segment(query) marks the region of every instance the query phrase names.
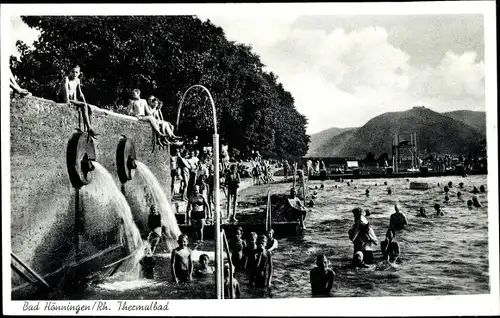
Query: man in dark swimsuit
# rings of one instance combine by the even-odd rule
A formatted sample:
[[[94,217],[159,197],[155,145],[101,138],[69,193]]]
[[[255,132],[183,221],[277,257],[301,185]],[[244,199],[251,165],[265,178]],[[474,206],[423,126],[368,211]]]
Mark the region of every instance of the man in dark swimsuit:
[[[394,228],[396,230],[400,230],[407,226],[408,224],[407,220],[404,214],[400,212],[398,205],[394,205],[395,213],[393,213],[390,217],[390,222],[389,226],[390,228]]]

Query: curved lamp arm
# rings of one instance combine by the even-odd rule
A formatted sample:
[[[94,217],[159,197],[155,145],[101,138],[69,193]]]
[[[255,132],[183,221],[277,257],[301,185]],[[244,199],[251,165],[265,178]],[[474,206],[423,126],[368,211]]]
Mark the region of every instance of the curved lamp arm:
[[[177,130],[179,126],[179,124],[181,111],[185,98],[190,90],[196,87],[199,87],[203,89],[208,95],[212,106],[213,118],[214,134],[217,134],[217,121],[215,105],[214,101],[211,94],[208,89],[204,86],[199,84],[197,84],[188,88],[183,95],[181,101],[179,105],[177,118],[176,125]]]

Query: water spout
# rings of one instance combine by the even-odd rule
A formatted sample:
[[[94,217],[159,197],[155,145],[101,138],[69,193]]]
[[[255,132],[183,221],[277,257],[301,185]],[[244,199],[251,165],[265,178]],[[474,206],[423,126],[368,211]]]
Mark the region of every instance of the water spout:
[[[164,235],[168,249],[171,250],[177,246],[176,240],[181,233],[175,215],[174,211],[163,188],[158,180],[147,166],[136,159],[137,171],[136,179],[140,179],[145,191],[144,196],[149,196],[151,202],[143,202],[141,207],[137,207],[144,209],[141,211],[135,211],[140,213],[143,218],[147,219],[147,215],[146,211],[149,211],[149,205],[154,204],[161,214],[162,231]],[[126,191],[126,195],[128,200],[138,201],[138,198],[134,198],[133,196],[141,193],[143,189],[136,189],[139,187],[136,183],[130,191]]]

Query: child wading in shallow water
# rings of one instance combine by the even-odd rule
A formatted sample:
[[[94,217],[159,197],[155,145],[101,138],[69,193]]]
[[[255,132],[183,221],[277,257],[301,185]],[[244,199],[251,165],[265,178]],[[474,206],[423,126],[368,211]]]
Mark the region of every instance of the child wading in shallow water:
[[[172,278],[176,283],[183,282],[187,282],[192,280],[193,264],[191,254],[191,250],[187,246],[188,242],[188,238],[186,234],[181,234],[178,239],[179,246],[172,251],[171,258],[171,266]]]
[[[236,269],[243,269],[244,265],[244,250],[246,246],[246,242],[242,239],[243,231],[241,227],[238,227],[236,230],[235,237],[229,243],[229,248],[230,246],[232,264],[234,265]]]
[[[273,273],[273,269],[272,254],[265,249],[267,242],[267,237],[263,235],[259,235],[257,242],[257,248],[250,256],[248,260],[249,278],[249,283],[251,287],[264,288],[269,287],[271,279]]]
[[[255,232],[251,232],[247,238],[246,245],[243,249],[243,258],[244,256],[243,264],[243,268],[249,271],[249,265],[250,259],[253,255],[257,249],[257,235]]]

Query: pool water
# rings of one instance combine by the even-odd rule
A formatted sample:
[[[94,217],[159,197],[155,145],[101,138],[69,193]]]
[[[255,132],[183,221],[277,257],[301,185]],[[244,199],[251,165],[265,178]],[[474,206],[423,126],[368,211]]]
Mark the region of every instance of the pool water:
[[[466,203],[472,196],[472,186],[487,185],[487,176],[483,176],[418,178],[414,180],[431,184],[430,190],[410,190],[408,179],[385,179],[355,180],[347,186],[347,182],[324,181],[324,189],[318,191],[314,207],[309,210],[306,221],[307,229],[302,236],[287,238],[278,238],[279,246],[273,255],[274,273],[270,290],[251,290],[247,285],[248,281],[245,273],[235,273],[240,283],[243,298],[311,298],[309,271],[315,266],[316,256],[323,253],[327,256],[336,275],[331,297],[399,296],[473,294],[489,293],[488,240],[488,207],[487,192],[476,194],[483,207],[469,209]],[[215,297],[215,281],[213,277],[178,285],[171,282],[169,253],[161,250],[156,257],[157,265],[154,279],[125,280],[118,275],[87,287],[78,295],[76,299],[199,299]],[[401,264],[394,266],[379,265],[364,269],[350,269],[353,248],[347,232],[353,222],[352,208],[357,207],[370,210],[371,214],[368,219],[380,242],[384,239],[389,223],[389,217],[394,211],[394,203],[398,205],[407,218],[409,226],[395,235],[401,250]],[[266,195],[269,189],[274,193],[288,193],[291,182],[249,187],[241,192],[240,200],[253,201]],[[196,262],[200,254],[206,251],[213,262],[214,242],[207,241],[198,246],[189,245],[195,252],[193,257]],[[444,187],[450,180],[453,184],[449,193],[450,203],[444,203]],[[440,203],[445,216],[434,217],[433,203]],[[425,207],[429,218],[416,217],[420,205]],[[320,185],[322,181],[312,181],[307,185],[311,190]],[[374,255],[377,263],[382,261],[379,246]],[[462,192],[462,201],[456,197],[457,190]],[[460,182],[465,184],[463,189],[457,189]],[[391,196],[386,192],[389,187],[393,190]],[[366,188],[370,190],[370,196],[365,195]],[[66,297],[59,294],[57,300]]]

